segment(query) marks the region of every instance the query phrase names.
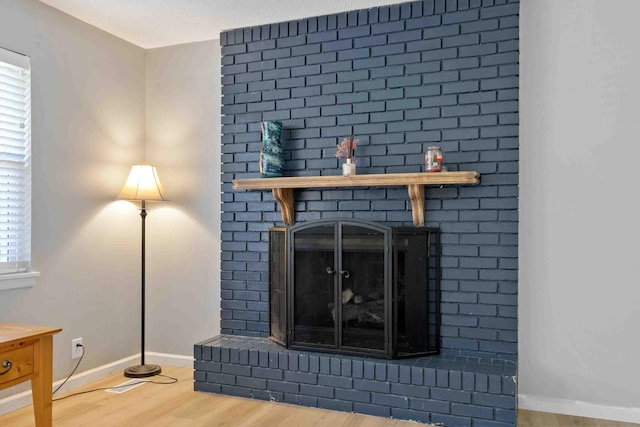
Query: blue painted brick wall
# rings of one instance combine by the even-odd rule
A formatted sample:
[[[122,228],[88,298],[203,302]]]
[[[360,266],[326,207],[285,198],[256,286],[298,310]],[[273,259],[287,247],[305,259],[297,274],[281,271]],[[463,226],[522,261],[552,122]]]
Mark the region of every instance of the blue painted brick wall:
[[[517,351],[518,112],[519,8],[518,0],[426,0],[222,32],[222,219],[221,324],[223,333],[263,337],[268,334],[267,228],[282,225],[280,213],[271,192],[233,191],[232,179],[257,177],[261,120],[282,120],[287,176],[340,175],[340,162],[335,156],[336,144],[349,133],[360,140],[356,153],[359,174],[424,171],[424,149],[433,144],[443,148],[445,165],[451,170],[476,170],[482,175],[480,186],[426,188],[426,223],[442,229],[442,352],[515,358]],[[364,219],[392,225],[413,225],[406,188],[338,189],[297,191],[295,195],[295,218],[297,222],[333,217]],[[462,404],[455,409],[461,416],[475,411],[475,407]]]

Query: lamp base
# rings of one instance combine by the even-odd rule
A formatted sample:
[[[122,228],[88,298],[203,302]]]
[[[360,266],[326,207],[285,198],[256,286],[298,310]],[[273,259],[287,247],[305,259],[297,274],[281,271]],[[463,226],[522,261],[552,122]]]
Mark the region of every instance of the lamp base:
[[[130,367],[125,369],[124,374],[125,377],[134,378],[140,378],[149,377],[157,375],[161,373],[161,367],[157,365],[149,364],[143,365],[138,365]]]

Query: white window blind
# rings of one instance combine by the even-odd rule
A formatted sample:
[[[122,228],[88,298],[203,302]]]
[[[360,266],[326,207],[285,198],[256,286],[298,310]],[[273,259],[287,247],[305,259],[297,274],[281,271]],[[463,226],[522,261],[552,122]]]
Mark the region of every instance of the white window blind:
[[[29,270],[31,254],[31,106],[30,61],[28,57],[0,48],[0,274],[21,272]]]

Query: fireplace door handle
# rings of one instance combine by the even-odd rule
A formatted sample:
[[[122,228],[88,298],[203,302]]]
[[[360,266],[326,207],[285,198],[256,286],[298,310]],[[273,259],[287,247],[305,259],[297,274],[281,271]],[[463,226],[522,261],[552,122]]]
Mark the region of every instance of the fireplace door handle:
[[[332,275],[335,274],[336,271],[331,268],[332,267],[328,267],[326,268],[326,272],[328,275]]]
[[[349,271],[341,270],[340,273],[344,278],[348,279],[350,276],[350,275]]]

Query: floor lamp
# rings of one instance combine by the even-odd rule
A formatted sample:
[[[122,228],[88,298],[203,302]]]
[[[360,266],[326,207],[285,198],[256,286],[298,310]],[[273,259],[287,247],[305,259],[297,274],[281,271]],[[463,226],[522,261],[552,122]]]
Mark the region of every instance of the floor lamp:
[[[132,378],[139,378],[148,377],[160,374],[161,370],[160,366],[151,364],[145,364],[145,219],[147,215],[145,204],[146,201],[166,201],[163,190],[155,166],[139,164],[133,166],[125,184],[117,199],[121,199],[135,201],[141,201],[141,212],[140,212],[142,228],[141,229],[141,303],[141,364],[129,367],[125,369],[124,376]]]

